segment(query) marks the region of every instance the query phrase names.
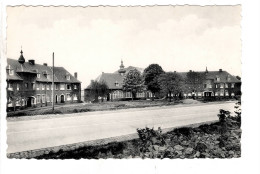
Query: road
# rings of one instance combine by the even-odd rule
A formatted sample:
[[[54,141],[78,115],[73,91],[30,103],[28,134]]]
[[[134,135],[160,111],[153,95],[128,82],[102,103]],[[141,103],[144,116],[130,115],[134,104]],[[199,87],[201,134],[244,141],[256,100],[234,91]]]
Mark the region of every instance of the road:
[[[6,123],[8,127],[7,132],[7,140],[8,146],[7,153],[11,153],[37,149],[81,142],[118,136],[136,133],[136,128],[144,128],[145,126],[157,128],[158,127],[165,128],[169,128],[182,126],[204,122],[218,120],[217,114],[219,113],[219,109],[223,109],[233,111],[234,109],[235,102],[227,102],[219,104],[206,104],[183,106],[171,106],[135,109],[127,109],[115,111],[91,112],[81,113],[68,117],[63,117],[47,119],[31,120],[10,122]]]

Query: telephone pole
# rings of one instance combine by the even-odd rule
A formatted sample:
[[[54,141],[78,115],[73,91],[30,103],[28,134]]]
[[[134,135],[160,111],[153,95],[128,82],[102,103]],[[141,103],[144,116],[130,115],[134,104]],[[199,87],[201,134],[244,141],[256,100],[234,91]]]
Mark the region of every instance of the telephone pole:
[[[52,62],[52,111],[54,111],[54,53],[53,51]]]

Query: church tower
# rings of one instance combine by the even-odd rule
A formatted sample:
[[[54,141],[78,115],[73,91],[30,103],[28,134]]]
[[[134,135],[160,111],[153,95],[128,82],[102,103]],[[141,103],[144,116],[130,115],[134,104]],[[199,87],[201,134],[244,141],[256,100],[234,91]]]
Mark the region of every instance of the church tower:
[[[122,59],[121,62],[120,69],[117,71],[123,76],[125,74],[126,70],[125,71],[124,67]]]

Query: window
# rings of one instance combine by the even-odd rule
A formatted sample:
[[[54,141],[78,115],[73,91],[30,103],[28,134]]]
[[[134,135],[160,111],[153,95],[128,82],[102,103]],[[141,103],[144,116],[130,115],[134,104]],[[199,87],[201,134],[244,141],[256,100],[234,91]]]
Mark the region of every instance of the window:
[[[215,96],[218,96],[219,95],[218,92],[215,92]]]
[[[25,89],[28,89],[28,83],[25,83]]]
[[[49,84],[46,85],[46,90],[49,90]]]
[[[225,83],[225,88],[228,88],[228,85],[229,84]]]
[[[77,89],[77,85],[75,83],[74,88],[75,89]]]
[[[117,86],[118,88],[119,84],[116,80],[115,85],[116,86]]]
[[[38,70],[36,70],[37,74],[37,78],[40,78],[40,72],[39,74]]]
[[[235,84],[233,82],[231,85],[231,88],[234,88]]]
[[[13,87],[12,87],[11,83],[8,83],[7,85],[8,91],[13,91]]]
[[[66,73],[66,79],[69,80],[70,80],[70,74],[68,73]]]
[[[7,69],[7,73],[10,75],[14,75],[14,70],[10,68],[12,67],[9,65],[8,65]]]
[[[45,90],[45,84],[42,84],[42,90]]]
[[[60,90],[65,90],[65,84],[60,84]]]
[[[42,103],[45,103],[45,95],[43,93],[42,98]]]
[[[36,102],[39,103],[41,102],[41,95],[37,95],[36,98]]]
[[[212,85],[210,84],[208,84],[208,88],[212,88]]]
[[[67,101],[70,101],[71,100],[71,96],[68,92],[68,94],[66,94]]]
[[[55,90],[58,90],[58,84],[55,84]]]
[[[46,102],[50,102],[50,96],[48,95],[46,95]]]
[[[71,90],[71,85],[67,84],[67,90]]]
[[[231,93],[231,96],[235,96],[235,94],[233,93]]]
[[[40,88],[40,84],[38,82],[36,85],[36,90],[39,90]]]
[[[220,81],[220,77],[217,77],[216,80],[219,81]]]
[[[225,96],[229,96],[229,95],[228,91],[225,91]]]
[[[224,93],[222,92],[220,92],[220,96],[224,96]]]
[[[224,88],[224,84],[222,82],[220,85],[220,88]]]
[[[218,88],[218,84],[216,84],[215,87]]]
[[[76,94],[75,95],[74,93],[73,100],[78,100],[78,98]]]
[[[33,90],[35,90],[35,83],[32,83],[31,85]]]
[[[204,84],[204,88],[207,88],[207,84]]]
[[[21,90],[20,89],[20,85],[18,83],[17,85],[17,91]]]

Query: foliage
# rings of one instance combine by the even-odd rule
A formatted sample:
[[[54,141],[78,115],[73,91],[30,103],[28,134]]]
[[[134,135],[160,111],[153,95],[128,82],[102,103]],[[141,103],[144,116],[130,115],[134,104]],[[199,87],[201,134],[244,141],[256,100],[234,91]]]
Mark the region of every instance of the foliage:
[[[235,109],[237,110],[234,111],[236,115],[235,116],[236,121],[238,122],[238,126],[241,127],[241,102],[237,102],[235,106]]]
[[[123,90],[129,92],[133,93],[132,94],[132,101],[134,97],[135,99],[136,97],[136,93],[144,90],[144,82],[142,77],[140,71],[137,70],[137,69],[133,69],[129,71],[125,76],[123,82]]]
[[[220,109],[220,113],[218,115],[220,123],[221,122],[225,122],[227,117],[231,116],[230,115],[230,112],[228,111],[226,111],[222,109]]]
[[[167,95],[167,94],[171,96],[173,94],[175,95],[181,92],[182,92],[183,84],[184,86],[184,81],[182,77],[178,74],[174,72],[169,72],[162,74],[158,77],[158,81],[162,92]]]
[[[158,79],[159,75],[160,75],[164,73],[164,71],[160,65],[156,64],[152,64],[148,66],[144,71],[144,77],[145,85],[147,85],[147,89],[151,91],[153,94],[160,91],[160,86],[158,82]]]
[[[100,81],[100,82],[96,80],[92,80],[91,83],[88,88],[89,88],[89,93],[86,95],[89,95],[90,98],[94,98],[95,101],[98,101],[98,97],[106,97],[106,96],[108,93],[109,92],[108,87],[105,81]]]
[[[201,73],[192,71],[189,71],[186,76],[184,80],[185,80],[185,91],[188,92],[202,91],[204,89],[203,84],[203,82],[205,78],[205,73]]]

